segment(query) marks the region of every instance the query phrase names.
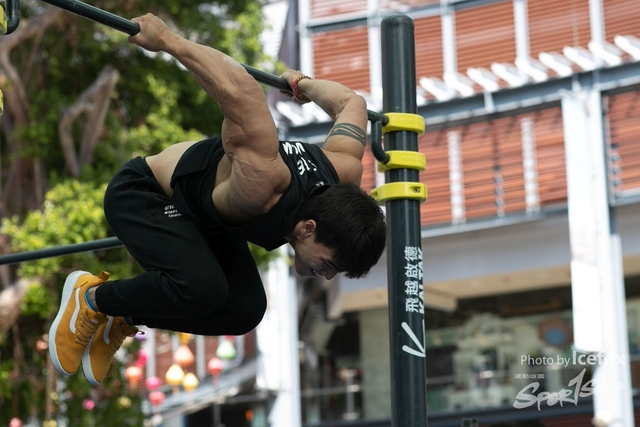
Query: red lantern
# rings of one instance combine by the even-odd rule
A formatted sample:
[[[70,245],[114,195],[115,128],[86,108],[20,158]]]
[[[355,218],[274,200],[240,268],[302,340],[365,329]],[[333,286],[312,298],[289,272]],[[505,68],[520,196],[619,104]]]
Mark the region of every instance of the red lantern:
[[[217,357],[213,356],[210,360],[207,365],[207,367],[210,372],[213,376],[214,382],[217,382],[218,377],[224,367],[222,360]]]
[[[151,393],[150,391],[148,398],[152,405],[156,406],[162,404],[166,396],[164,395],[166,394],[161,391],[152,391]]]
[[[147,361],[148,357],[148,352],[144,349],[140,349],[136,354],[136,358],[135,365],[139,367],[144,367]]]
[[[154,376],[146,378],[145,382],[146,386],[150,391],[154,391],[162,384],[162,380],[158,377],[157,376]]]
[[[85,399],[83,402],[83,407],[88,410],[90,411],[94,409],[96,405],[94,400],[89,399]]]

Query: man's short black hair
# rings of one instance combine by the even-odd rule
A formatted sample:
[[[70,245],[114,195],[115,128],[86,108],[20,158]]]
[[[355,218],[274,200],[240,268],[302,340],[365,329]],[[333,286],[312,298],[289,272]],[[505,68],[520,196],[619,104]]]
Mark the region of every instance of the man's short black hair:
[[[384,250],[386,243],[386,224],[383,212],[374,199],[357,185],[348,183],[342,183],[331,186],[321,193],[313,196],[308,200],[303,210],[303,220],[311,219],[316,222],[315,241],[334,251],[334,261],[337,267],[349,278],[360,278],[366,276],[372,266],[377,263]]]

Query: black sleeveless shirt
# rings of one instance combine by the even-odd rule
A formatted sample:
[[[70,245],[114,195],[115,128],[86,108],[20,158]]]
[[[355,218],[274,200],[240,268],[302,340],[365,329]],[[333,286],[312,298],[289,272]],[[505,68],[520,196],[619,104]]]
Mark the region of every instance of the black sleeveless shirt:
[[[204,235],[215,235],[228,231],[240,236],[247,240],[268,250],[272,250],[286,243],[284,239],[301,219],[301,213],[307,200],[314,192],[339,183],[339,178],[333,166],[318,146],[306,143],[280,141],[279,152],[291,173],[291,182],[278,201],[269,211],[251,223],[243,226],[226,226],[218,215],[212,200],[212,196],[218,163],[224,154],[220,136],[202,140],[188,148],[177,163],[170,184],[174,192],[171,200],[180,213],[192,219]]]

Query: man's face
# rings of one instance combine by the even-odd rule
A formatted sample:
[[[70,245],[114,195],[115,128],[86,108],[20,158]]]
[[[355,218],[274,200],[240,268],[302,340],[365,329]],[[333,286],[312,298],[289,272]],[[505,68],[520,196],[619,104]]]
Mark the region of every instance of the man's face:
[[[333,251],[325,246],[315,242],[315,237],[305,239],[297,245],[295,252],[295,267],[298,274],[304,277],[310,277],[323,276],[328,280],[334,277],[339,271],[333,260]]]

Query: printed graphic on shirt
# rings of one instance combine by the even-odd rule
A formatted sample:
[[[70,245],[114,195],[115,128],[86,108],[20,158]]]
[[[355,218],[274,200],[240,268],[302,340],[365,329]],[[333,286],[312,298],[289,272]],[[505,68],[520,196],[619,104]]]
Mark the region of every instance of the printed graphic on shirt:
[[[284,142],[283,147],[286,154],[295,156],[298,172],[301,175],[308,171],[317,171],[317,167],[311,160],[311,159],[305,156],[306,151],[301,143],[297,142],[293,143],[288,142]]]
[[[164,209],[164,214],[168,216],[170,218],[182,216],[174,205],[166,205]]]
[[[310,170],[315,172],[316,170],[317,172],[317,167],[312,161],[301,156],[302,157],[299,157],[297,162],[298,170],[299,174],[302,175],[306,172]]]

